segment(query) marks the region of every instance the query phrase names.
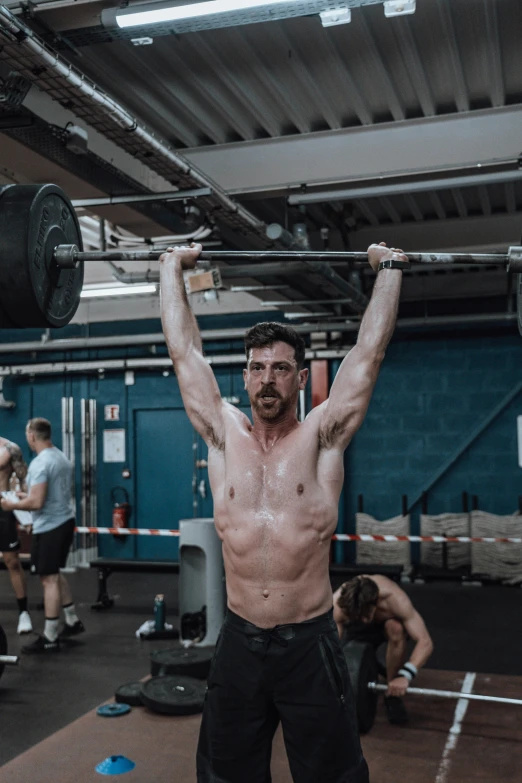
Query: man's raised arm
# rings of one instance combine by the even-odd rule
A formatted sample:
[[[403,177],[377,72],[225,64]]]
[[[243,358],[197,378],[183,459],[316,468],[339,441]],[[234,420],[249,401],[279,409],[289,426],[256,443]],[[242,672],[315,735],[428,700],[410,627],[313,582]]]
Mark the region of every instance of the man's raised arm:
[[[329,397],[324,406],[321,417],[320,434],[320,444],[322,448],[346,447],[364,419],[385,353],[395,327],[403,272],[398,268],[389,268],[378,272],[370,302],[363,317],[356,344],[344,359],[332,385]],[[407,263],[407,257],[400,251],[389,249],[382,243],[378,245],[371,245],[368,251],[369,262],[374,271],[378,271],[379,263],[384,260]]]
[[[221,449],[224,447],[224,433],[223,404],[217,382],[208,362],[204,359],[201,338],[196,319],[190,308],[183,278],[183,270],[194,268],[202,248],[198,243],[189,247],[170,248],[160,259],[161,314],[163,331],[176,374],[185,408],[192,424],[208,445]]]

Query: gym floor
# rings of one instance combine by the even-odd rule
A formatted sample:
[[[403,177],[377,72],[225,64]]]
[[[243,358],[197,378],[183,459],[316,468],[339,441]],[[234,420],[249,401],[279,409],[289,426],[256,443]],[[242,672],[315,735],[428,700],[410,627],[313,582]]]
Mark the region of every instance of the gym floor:
[[[0,683],[0,707],[2,715],[2,741],[0,745],[0,777],[7,783],[86,781],[99,779],[93,767],[109,755],[122,753],[136,761],[136,767],[125,780],[152,783],[172,779],[190,783],[195,781],[194,759],[200,716],[176,718],[155,715],[139,708],[117,720],[98,719],[93,708],[110,699],[119,685],[148,675],[150,650],[170,646],[168,642],[142,642],[135,638],[135,630],[151,616],[154,594],[165,591],[170,607],[177,607],[177,576],[114,574],[109,580],[110,592],[116,599],[115,606],[103,614],[88,611],[96,593],[96,573],[86,570],[70,576],[74,596],[87,631],[54,656],[24,657],[19,667],[6,669]],[[403,783],[471,783],[475,781],[518,781],[522,751],[519,706],[470,702],[464,714],[461,701],[412,696],[408,702],[410,721],[407,727],[390,727],[380,706],[374,730],[362,739],[373,783],[397,783],[397,770]],[[449,583],[434,583],[426,585],[403,585],[427,622],[436,646],[428,669],[421,672],[416,685],[460,691],[466,674],[476,673],[473,692],[522,698],[522,629],[519,622],[520,592],[508,587],[465,587]],[[0,618],[9,639],[9,653],[17,653],[20,642],[15,632],[17,620],[6,571],[0,571]],[[291,783],[280,734],[274,744],[273,783]],[[30,578],[29,592],[33,621],[38,630],[44,615],[33,608],[40,599],[38,583]],[[343,579],[335,575],[333,587]]]

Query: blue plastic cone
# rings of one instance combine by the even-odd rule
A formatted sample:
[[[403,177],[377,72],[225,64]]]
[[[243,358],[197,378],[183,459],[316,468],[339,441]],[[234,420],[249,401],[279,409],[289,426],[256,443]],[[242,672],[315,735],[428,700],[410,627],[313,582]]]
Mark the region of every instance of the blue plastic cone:
[[[132,770],[136,765],[134,762],[122,755],[115,755],[107,758],[95,767],[96,772],[103,775],[114,775],[123,774]]]

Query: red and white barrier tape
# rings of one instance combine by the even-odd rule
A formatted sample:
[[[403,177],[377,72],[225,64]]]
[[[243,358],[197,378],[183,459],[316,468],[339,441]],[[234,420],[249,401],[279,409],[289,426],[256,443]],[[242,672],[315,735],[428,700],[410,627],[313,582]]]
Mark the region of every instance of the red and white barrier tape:
[[[431,536],[418,536],[396,535],[343,534],[339,533],[332,536],[332,540],[343,542],[359,541],[364,542],[399,542],[422,543],[499,543],[522,544],[522,538],[508,537],[503,537]],[[76,532],[81,533],[124,535],[167,536],[179,537],[179,530],[155,529],[118,528],[100,527],[77,527]]]

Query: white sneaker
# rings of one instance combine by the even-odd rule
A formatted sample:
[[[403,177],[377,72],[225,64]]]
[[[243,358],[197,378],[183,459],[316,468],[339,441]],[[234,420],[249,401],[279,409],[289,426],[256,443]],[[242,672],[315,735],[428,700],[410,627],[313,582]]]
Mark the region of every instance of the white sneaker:
[[[20,614],[17,629],[17,634],[24,634],[32,632],[33,628],[29,612],[25,611]]]

